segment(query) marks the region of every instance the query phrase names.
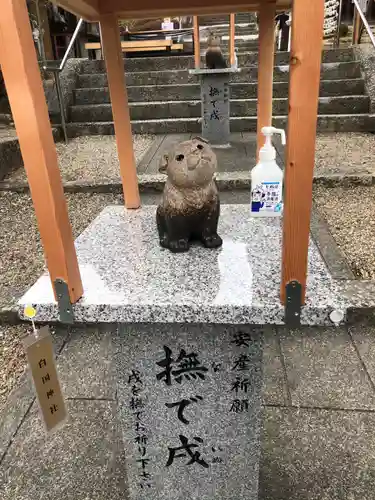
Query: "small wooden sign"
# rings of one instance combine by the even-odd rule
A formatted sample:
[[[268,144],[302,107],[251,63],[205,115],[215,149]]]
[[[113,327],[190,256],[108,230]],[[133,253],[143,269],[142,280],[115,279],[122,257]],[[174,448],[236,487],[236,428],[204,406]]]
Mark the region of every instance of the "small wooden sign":
[[[26,353],[37,395],[40,408],[47,431],[50,431],[63,422],[67,415],[64,399],[61,390],[56,368],[52,339],[48,326],[46,326],[26,337],[23,341]]]

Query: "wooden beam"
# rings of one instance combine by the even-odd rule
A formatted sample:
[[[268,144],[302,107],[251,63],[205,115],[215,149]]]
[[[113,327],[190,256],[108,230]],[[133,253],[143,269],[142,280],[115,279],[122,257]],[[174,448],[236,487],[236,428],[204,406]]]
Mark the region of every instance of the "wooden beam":
[[[185,15],[206,15],[224,13],[222,14],[251,11],[259,11],[260,5],[265,0],[239,0],[235,3],[228,0],[187,0],[183,3],[179,3],[174,0],[159,0],[156,5],[155,0],[144,0],[141,2],[135,3],[128,0],[100,0],[100,9],[102,14],[111,13],[116,12],[119,17],[124,18],[135,18],[170,17]],[[284,10],[291,8],[292,0],[277,0],[277,9]]]
[[[195,69],[201,68],[200,67],[201,63],[200,42],[200,38],[199,27],[198,18],[197,16],[193,16],[193,28],[194,32],[193,36],[194,44],[194,53]]]
[[[86,21],[98,21],[100,13],[99,10],[99,0],[51,0],[51,2],[56,4],[79,17],[83,17]]]
[[[170,48],[171,50],[175,49],[176,50],[184,48],[182,44],[176,44],[176,47],[172,44],[170,47],[162,46],[151,47],[146,45],[145,46],[131,47],[126,46],[122,47],[122,52],[150,52],[165,51]],[[86,44],[85,45],[85,50],[101,50],[101,44],[98,42],[91,42]]]
[[[163,46],[165,47],[170,46],[173,44],[172,40],[139,40],[137,41],[122,41],[121,44],[122,49],[127,48],[149,47],[158,47]]]
[[[166,51],[171,49],[171,47],[159,46],[161,47],[150,47],[144,46],[146,47],[141,47],[125,48],[127,47],[122,48],[122,52],[126,52],[124,53],[131,52],[153,52]]]
[[[261,127],[272,125],[272,108],[273,86],[274,53],[275,47],[275,26],[276,2],[262,4],[259,13],[259,42],[258,65],[258,94],[257,117],[257,154],[264,143],[264,137],[261,132]]]
[[[132,134],[124,68],[124,59],[123,59],[117,18],[113,15],[102,16],[100,23],[103,48],[103,54],[107,70],[108,82],[112,106],[112,109],[121,174],[126,207],[134,209],[140,207],[140,200],[135,159],[133,149]]]
[[[2,0],[0,20],[0,61],[25,168],[27,175],[48,269],[52,283],[59,278],[67,282],[71,303],[75,302],[81,297],[83,292],[79,269],[58,164],[57,155],[52,133],[43,87],[32,36],[29,18],[25,0]]]
[[[292,280],[297,280],[302,286],[302,301],[305,301],[311,207],[318,104],[322,49],[324,9],[324,0],[299,0],[294,2],[292,17],[292,30],[289,95],[289,106],[285,184],[285,199],[283,233],[281,298],[285,302],[285,286]]]
[[[121,42],[121,49],[137,48],[141,48],[156,47],[156,48],[163,47],[171,47],[173,44],[172,40],[142,40],[138,41],[125,41]],[[87,42],[84,47],[89,50],[94,50],[92,49],[98,50],[102,48],[100,42]]]
[[[230,65],[233,66],[235,61],[235,14],[231,12],[230,17],[230,37],[229,35],[230,41],[229,47],[230,55]]]

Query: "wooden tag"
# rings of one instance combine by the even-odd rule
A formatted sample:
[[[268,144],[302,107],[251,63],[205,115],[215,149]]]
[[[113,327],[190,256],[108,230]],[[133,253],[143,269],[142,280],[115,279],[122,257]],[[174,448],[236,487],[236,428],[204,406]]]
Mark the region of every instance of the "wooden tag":
[[[67,415],[66,409],[57,374],[53,349],[52,338],[48,326],[44,326],[36,334],[27,336],[23,341],[26,353],[37,395],[40,408],[47,431],[51,431],[65,419]]]

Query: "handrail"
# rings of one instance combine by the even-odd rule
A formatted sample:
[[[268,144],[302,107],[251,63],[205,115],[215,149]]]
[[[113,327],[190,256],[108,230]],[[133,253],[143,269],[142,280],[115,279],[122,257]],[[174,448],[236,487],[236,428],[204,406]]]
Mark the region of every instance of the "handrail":
[[[83,23],[83,18],[80,18],[68,46],[63,58],[59,67],[59,68],[61,72],[64,68],[70,52],[75,42],[79,32]]]
[[[353,0],[353,3],[357,11],[360,16],[364,26],[366,29],[373,46],[375,49],[375,37],[367,20],[365,15],[362,10],[358,2],[358,0]]]
[[[64,98],[62,90],[59,76],[65,67],[68,57],[76,40],[80,30],[83,23],[83,18],[80,18],[75,29],[71,39],[69,43],[65,53],[59,65],[48,65],[48,63],[44,64],[43,67],[44,70],[53,72],[56,86],[56,90],[60,112],[61,121],[61,125],[63,130],[64,138],[66,143],[68,142],[68,138],[66,124],[65,108],[64,103]]]

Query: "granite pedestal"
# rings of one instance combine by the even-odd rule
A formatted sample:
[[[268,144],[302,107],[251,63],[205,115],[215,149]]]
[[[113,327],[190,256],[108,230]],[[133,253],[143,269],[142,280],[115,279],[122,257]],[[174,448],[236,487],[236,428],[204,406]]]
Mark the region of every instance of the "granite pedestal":
[[[134,322],[244,324],[284,324],[284,308],[280,301],[282,220],[254,219],[250,217],[249,205],[222,205],[218,232],[223,239],[222,249],[206,249],[198,244],[193,245],[187,253],[175,255],[159,246],[155,220],[156,206],[145,206],[138,210],[127,210],[121,206],[108,206],[77,239],[76,246],[85,295],[72,307],[76,322],[109,322],[130,323]],[[307,294],[306,303],[302,310],[301,319],[302,324],[319,325],[332,324],[329,315],[335,309],[345,312],[349,304],[343,300],[340,285],[331,277],[315,244],[311,240],[309,248]],[[21,318],[24,304],[35,304],[37,311],[36,321],[47,322],[60,320],[49,277],[46,273],[22,298],[19,304]]]
[[[247,327],[216,327],[199,325],[141,326],[135,327],[123,326],[120,330],[116,357],[117,377],[117,394],[120,411],[120,422],[125,452],[130,500],[256,500],[258,496],[258,483],[260,448],[261,395],[262,379],[261,372],[262,338],[261,332]]]

